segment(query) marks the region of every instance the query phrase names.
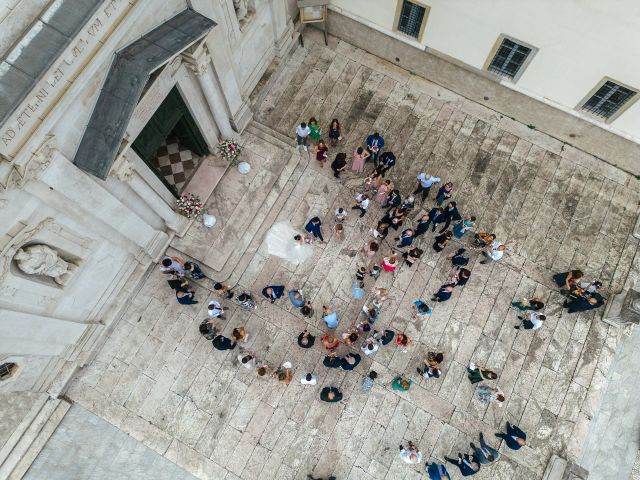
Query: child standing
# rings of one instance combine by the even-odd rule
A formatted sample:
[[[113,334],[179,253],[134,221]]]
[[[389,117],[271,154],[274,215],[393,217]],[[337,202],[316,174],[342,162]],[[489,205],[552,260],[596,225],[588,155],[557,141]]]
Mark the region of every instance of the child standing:
[[[380,266],[376,265],[374,265],[369,272],[369,275],[375,279],[377,279],[379,276],[381,271]]]

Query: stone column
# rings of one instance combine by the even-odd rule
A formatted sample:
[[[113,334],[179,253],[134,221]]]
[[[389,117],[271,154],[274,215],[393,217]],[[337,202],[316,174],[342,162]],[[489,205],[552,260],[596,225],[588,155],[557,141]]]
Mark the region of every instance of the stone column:
[[[233,138],[236,134],[231,125],[228,113],[225,106],[226,104],[220,88],[210,66],[211,64],[211,57],[205,43],[201,43],[189,49],[182,54],[185,62],[190,70],[194,73],[197,78],[221,135],[224,138]]]
[[[111,175],[120,180],[128,184],[131,189],[165,222],[167,228],[175,232],[181,232],[188,224],[187,219],[174,211],[140,175],[136,172],[134,167],[129,160],[122,156],[112,170]]]

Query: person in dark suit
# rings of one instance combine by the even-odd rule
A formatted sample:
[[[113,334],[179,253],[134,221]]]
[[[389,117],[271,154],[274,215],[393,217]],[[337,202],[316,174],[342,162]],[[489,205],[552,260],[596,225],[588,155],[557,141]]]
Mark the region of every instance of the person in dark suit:
[[[448,457],[444,457],[446,461],[455,465],[459,467],[462,476],[470,476],[476,474],[480,469],[480,464],[478,459],[475,454],[471,455],[466,454],[463,456],[462,454],[458,454],[458,459],[452,459]]]
[[[397,245],[397,248],[403,248],[407,246],[410,246],[413,242],[415,234],[414,230],[410,228],[406,228],[399,237],[396,237],[396,240],[400,241],[400,244]]]
[[[458,221],[462,219],[462,218],[458,211],[455,200],[448,203],[444,210],[445,219],[445,223],[444,227],[440,231],[440,233],[444,232],[450,225],[452,221]]]
[[[451,296],[453,291],[453,287],[450,285],[443,285],[439,290],[439,291],[434,294],[431,300],[434,301],[439,302],[443,302],[449,300]]]
[[[510,425],[507,421],[506,428],[506,433],[496,433],[495,436],[504,440],[506,444],[510,449],[517,450],[526,445],[527,435],[519,427]]]
[[[383,331],[381,335],[379,336],[379,340],[382,346],[389,344],[394,338],[395,334],[392,330],[388,330],[388,329]]]
[[[377,166],[379,155],[381,150],[384,145],[384,140],[382,136],[377,132],[375,132],[367,137],[366,142],[367,149],[370,154],[372,159]]]
[[[428,462],[426,466],[426,471],[429,476],[429,480],[452,480],[444,464],[438,464],[434,462],[430,464]]]
[[[213,347],[218,350],[224,351],[225,350],[231,350],[236,347],[237,343],[232,341],[228,338],[221,335],[216,335],[212,341]]]
[[[314,345],[315,341],[315,336],[311,335],[306,329],[298,336],[297,344],[302,348],[306,348],[304,349],[310,348]]]
[[[430,224],[432,224],[432,232],[435,232],[438,224],[446,222],[447,217],[443,208],[439,207],[433,207],[429,212],[427,216],[427,220],[423,228],[424,228],[425,232],[428,230]]]
[[[320,239],[323,243],[324,241],[322,234],[321,227],[322,223],[319,217],[315,217],[311,218],[305,227],[305,230],[310,233],[315,237]]]
[[[180,304],[187,305],[195,304],[200,303],[195,300],[195,295],[193,290],[188,285],[185,287],[179,286],[175,291],[177,300]]]
[[[341,172],[347,168],[346,153],[338,153],[336,157],[332,163],[331,162],[331,167],[334,173],[334,178],[339,178]]]
[[[402,199],[400,193],[398,189],[393,189],[389,194],[387,197],[387,201],[383,208],[387,208],[390,209],[395,208],[400,206]]]
[[[342,359],[337,357],[334,351],[328,355],[326,355],[323,361],[323,365],[328,368],[340,368],[342,364]]]
[[[341,368],[344,370],[351,370],[355,369],[361,360],[361,356],[359,354],[349,353],[345,357],[341,359]]]
[[[321,390],[320,396],[320,400],[327,402],[338,402],[343,399],[343,394],[335,387],[326,387]]]
[[[265,287],[262,291],[263,296],[269,300],[272,304],[278,299],[282,297],[284,293],[285,288],[286,287],[282,286],[273,285]]]
[[[396,159],[395,155],[391,152],[384,152],[380,157],[376,169],[380,174],[380,175],[384,177],[385,173],[393,167],[396,163]]]
[[[455,274],[454,281],[451,285],[458,286],[465,286],[468,281],[470,277],[471,273],[471,271],[465,268],[459,267],[458,268]]]
[[[178,290],[178,289],[182,288],[186,290],[189,286],[189,285],[185,278],[177,272],[173,271],[169,276],[167,282],[170,287],[174,290]]]

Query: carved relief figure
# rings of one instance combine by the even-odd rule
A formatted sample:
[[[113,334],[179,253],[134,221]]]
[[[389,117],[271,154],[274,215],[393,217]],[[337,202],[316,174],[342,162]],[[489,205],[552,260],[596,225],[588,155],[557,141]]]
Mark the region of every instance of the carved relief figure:
[[[23,272],[29,275],[40,275],[52,277],[57,284],[64,286],[69,280],[73,272],[79,267],[62,259],[59,255],[57,251],[45,245],[37,244],[22,248],[18,250],[14,258],[19,269]]]

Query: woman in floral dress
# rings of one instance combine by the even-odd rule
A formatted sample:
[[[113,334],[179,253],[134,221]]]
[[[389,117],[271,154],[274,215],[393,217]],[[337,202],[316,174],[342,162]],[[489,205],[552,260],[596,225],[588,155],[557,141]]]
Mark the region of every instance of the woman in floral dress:
[[[388,194],[393,188],[391,180],[386,180],[378,187],[375,199],[381,207],[386,203]]]

